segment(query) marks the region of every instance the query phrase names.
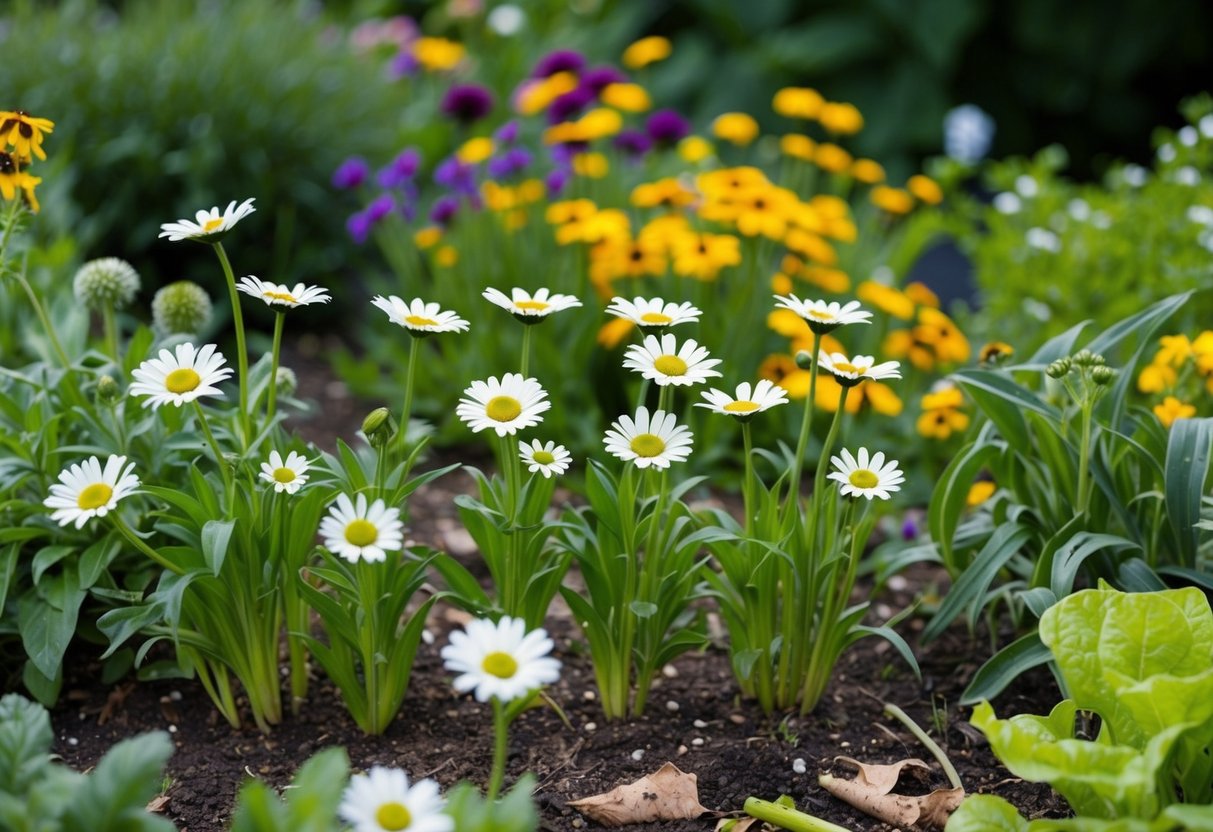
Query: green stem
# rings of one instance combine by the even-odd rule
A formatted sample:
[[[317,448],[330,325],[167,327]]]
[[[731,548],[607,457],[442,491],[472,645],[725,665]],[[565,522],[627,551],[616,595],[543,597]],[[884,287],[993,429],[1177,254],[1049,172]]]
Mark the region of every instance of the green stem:
[[[407,438],[411,414],[415,378],[419,349],[416,337],[410,337],[409,344],[407,370],[405,385],[405,393],[398,433],[396,439],[396,447],[403,453],[407,447]],[[407,476],[407,469],[404,474]]]
[[[1092,413],[1093,409],[1089,400],[1084,400],[1081,415],[1081,436],[1078,487],[1077,485],[1078,514],[1085,514],[1089,504],[1090,478],[1089,471]]]
[[[214,242],[212,246],[221,263],[228,287],[237,342],[237,357],[239,376],[239,400],[240,420],[243,434],[242,447],[246,448],[251,438],[251,426],[248,395],[248,361],[242,311],[232,267],[221,242]]]
[[[745,801],[744,810],[750,816],[792,832],[851,832],[845,828],[817,818],[780,804],[751,797]]]
[[[46,333],[57,358],[65,370],[69,375],[73,372],[71,363],[58,337],[46,311],[23,272],[16,272],[16,278],[25,292],[39,319]],[[75,385],[68,385],[69,389],[76,389]]]
[[[885,713],[897,719],[926,747],[941,765],[953,788],[959,789],[963,788],[962,782],[956,770],[938,744],[901,709],[894,704],[884,703],[883,707]]]
[[[528,377],[529,357],[533,325],[524,324],[522,340],[520,372],[524,379]]]
[[[499,793],[504,779],[507,758],[508,740],[508,723],[504,707],[498,698],[494,696],[492,700],[494,728],[494,746],[493,763],[487,790],[487,799],[490,803],[494,801]]]
[[[228,466],[220,447],[210,428],[208,421],[199,401],[195,399],[192,403],[195,409],[199,424],[215,458],[225,485],[225,490],[230,492],[232,483]]]
[[[365,730],[370,734],[379,735],[386,726],[380,724],[379,710],[380,704],[379,668],[376,662],[377,648],[375,634],[378,615],[378,585],[376,565],[363,561],[355,566],[358,586],[364,617],[359,633],[367,711],[365,717]]]
[[[741,426],[743,440],[744,458],[743,500],[745,515],[745,530],[747,538],[752,536],[753,532],[755,508],[755,492],[751,427],[748,421],[744,421]]]
[[[113,304],[107,303],[102,307],[102,315],[106,352],[116,365],[119,359],[119,333]]]
[[[792,516],[792,510],[799,498],[804,456],[807,448],[815,406],[815,395],[818,375],[821,335],[814,335],[814,353],[810,373],[810,385],[800,432],[798,438],[792,472],[789,482],[788,502],[785,508],[785,518]]]
[[[119,513],[112,511],[109,515],[117,529],[140,551],[162,567],[181,576],[185,571],[181,567],[173,563],[143,541],[125,522]]]
[[[267,425],[272,423],[275,415],[276,405],[277,377],[280,358],[281,340],[284,327],[285,312],[277,312],[273,337],[271,367],[268,385],[267,400]]]

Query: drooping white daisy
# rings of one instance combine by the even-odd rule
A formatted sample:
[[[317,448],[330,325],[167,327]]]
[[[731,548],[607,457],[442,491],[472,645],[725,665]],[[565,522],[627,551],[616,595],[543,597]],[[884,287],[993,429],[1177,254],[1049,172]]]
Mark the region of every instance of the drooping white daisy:
[[[441,310],[439,304],[426,302],[416,298],[407,303],[399,297],[393,295],[386,298],[377,295],[372,301],[374,305],[387,313],[392,322],[409,330],[411,334],[425,335],[430,333],[457,332],[467,331],[469,323],[454,312]]]
[[[653,467],[663,469],[668,468],[672,462],[685,461],[691,452],[693,433],[685,426],[676,424],[676,415],[660,410],[655,411],[651,417],[646,407],[638,407],[635,417],[621,416],[605,433],[604,444],[608,452],[624,461],[632,461],[637,468]]]
[[[856,459],[847,448],[840,451],[840,455],[831,456],[831,461],[837,470],[830,472],[828,478],[841,484],[840,493],[844,496],[867,497],[870,501],[874,496],[886,500],[890,499],[890,492],[900,491],[900,486],[905,480],[896,460],[886,461],[884,452],[878,452],[870,458],[867,448],[860,448]]]
[[[50,486],[50,495],[42,502],[45,506],[54,510],[51,517],[62,526],[74,522],[77,529],[82,528],[94,516],[104,516],[117,505],[118,501],[135,491],[141,485],[138,477],[133,474],[134,463],[127,464],[125,456],[110,455],[103,470],[99,460],[95,455],[81,463],[75,463],[59,473],[59,482]]]
[[[291,308],[314,303],[327,303],[332,299],[325,288],[317,286],[308,286],[298,282],[292,289],[285,285],[262,280],[252,275],[241,278],[237,285],[239,291],[260,299],[270,306],[284,306]]]
[[[544,685],[559,680],[560,662],[549,656],[554,644],[542,627],[527,633],[524,619],[506,616],[496,623],[486,619],[470,620],[465,630],[451,632],[449,644],[440,651],[446,668],[458,674],[452,685],[460,692],[472,691],[477,701],[486,702],[494,697],[504,703],[529,694]]]
[[[638,297],[631,301],[621,297],[614,297],[605,311],[618,317],[630,320],[638,326],[659,328],[698,321],[702,311],[689,303],[667,302],[659,298],[649,299]]]
[[[136,381],[129,386],[129,394],[136,396],[149,396],[142,406],[157,408],[164,404],[172,404],[179,407],[204,395],[224,395],[215,385],[231,376],[233,372],[232,368],[224,367],[225,359],[214,344],[206,344],[200,350],[191,343],[182,343],[175,348],[175,354],[166,349],[160,349],[159,357],[145,360],[132,374]]]
[[[187,219],[162,224],[160,238],[166,237],[173,242],[185,239],[208,243],[218,242],[224,235],[242,219],[255,211],[253,206],[254,198],[249,198],[237,206],[237,202],[232,200],[222,214],[217,206],[208,210],[199,210],[195,216],[195,222]]]
[[[823,353],[820,357],[820,367],[830,373],[841,386],[848,387],[857,385],[865,380],[878,380],[890,378],[901,378],[898,361],[890,361],[876,364],[873,356],[857,355],[849,359],[842,353]]]
[[[338,811],[342,819],[353,826],[354,832],[453,832],[454,819],[443,812],[444,801],[440,794],[438,785],[433,779],[423,779],[411,785],[405,772],[399,769],[374,766],[368,773],[353,775],[344,791]]]
[[[571,456],[565,447],[552,441],[543,444],[537,439],[529,443],[521,443],[519,449],[520,458],[530,473],[540,473],[546,478],[565,473],[570,465]]]
[[[456,408],[456,415],[475,432],[490,428],[496,431],[498,436],[504,436],[535,425],[542,421],[541,414],[551,408],[551,402],[547,400],[547,393],[535,378],[524,378],[518,373],[506,373],[499,381],[495,376],[483,381],[474,381],[464,392],[465,398],[461,399]]]
[[[261,469],[260,478],[274,485],[275,492],[293,494],[297,492],[308,480],[309,461],[302,455],[294,451],[290,452],[284,461],[278,450],[273,450],[270,454],[268,462],[261,463]]]
[[[710,389],[701,393],[706,402],[696,403],[696,406],[708,408],[714,412],[732,416],[744,421],[756,414],[776,406],[788,403],[787,393],[783,388],[764,378],[751,388],[751,383],[743,382],[737,385],[735,396],[717,389]]]
[[[642,344],[630,346],[625,353],[624,368],[638,371],[644,378],[653,380],[660,386],[674,385],[683,386],[701,383],[711,377],[718,377],[722,374],[712,368],[722,362],[718,359],[710,359],[708,350],[692,339],[687,339],[679,349],[674,334],[666,333],[659,338],[655,335],[646,335]]]
[[[488,288],[481,294],[490,302],[510,312],[522,322],[530,324],[539,323],[551,313],[582,306],[581,301],[574,296],[561,294],[549,294],[548,288],[540,288],[533,294],[515,286],[508,297],[497,288]]]
[[[843,305],[835,301],[801,299],[795,294],[785,295],[774,295],[777,307],[790,310],[806,321],[812,331],[819,334],[826,333],[846,324],[869,323],[872,313],[861,309],[859,301],[851,301]]]
[[[324,546],[335,554],[353,563],[363,560],[370,562],[383,562],[386,558],[386,552],[400,550],[403,544],[403,524],[399,519],[399,509],[387,507],[382,499],[377,499],[368,506],[365,494],[358,494],[353,502],[346,494],[341,494],[329,508],[329,513],[322,521],[318,532],[324,539]]]

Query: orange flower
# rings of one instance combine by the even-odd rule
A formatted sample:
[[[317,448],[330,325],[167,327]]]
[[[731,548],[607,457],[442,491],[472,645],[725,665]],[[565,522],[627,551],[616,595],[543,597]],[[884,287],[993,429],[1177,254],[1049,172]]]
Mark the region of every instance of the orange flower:
[[[864,120],[861,113],[854,105],[847,103],[826,103],[821,108],[817,118],[824,127],[832,133],[850,135],[858,132],[864,127]]]
[[[1162,403],[1154,407],[1153,411],[1164,427],[1170,428],[1177,419],[1191,418],[1196,415],[1196,408],[1192,405],[1184,403],[1172,396],[1167,396]]]
[[[759,135],[759,125],[749,114],[737,112],[729,112],[719,116],[712,122],[712,132],[718,138],[738,146],[747,146]]]
[[[943,194],[941,188],[935,181],[924,175],[912,175],[907,183],[908,190],[921,202],[931,205],[939,204],[943,199]]]
[[[778,114],[789,118],[808,119],[816,119],[825,102],[822,96],[815,90],[808,88],[787,87],[777,91],[772,102],[773,109]]]
[[[884,186],[877,186],[872,189],[869,197],[872,203],[882,210],[892,214],[901,215],[908,214],[914,207],[913,197],[906,190]]]

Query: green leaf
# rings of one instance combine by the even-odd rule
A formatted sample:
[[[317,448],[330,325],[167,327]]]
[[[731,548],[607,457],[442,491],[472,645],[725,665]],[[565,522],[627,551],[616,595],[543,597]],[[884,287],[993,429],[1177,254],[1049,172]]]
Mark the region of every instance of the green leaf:
[[[1059,548],[1052,562],[1050,588],[1056,597],[1063,597],[1071,593],[1075,577],[1084,560],[1093,555],[1105,551],[1114,553],[1130,550],[1140,551],[1141,547],[1132,541],[1115,535],[1078,532]]]
[[[65,570],[53,578],[44,581],[37,593],[31,592],[22,597],[18,603],[18,624],[26,654],[44,676],[52,680],[59,675],[63,655],[74,634],[80,606],[86,593],[79,589],[77,570]]]
[[[27,793],[29,784],[37,780],[47,763],[47,756],[54,738],[49,715],[45,708],[15,693],[10,693],[0,699],[0,793],[19,795]]]
[[[980,602],[997,573],[1020,549],[1032,536],[1032,530],[1017,523],[1007,522],[997,528],[970,565],[961,575],[945,598],[939,609],[923,631],[923,641],[930,641],[942,634],[949,624],[967,607]]]
[[[1201,503],[1208,472],[1211,448],[1213,444],[1213,418],[1175,420],[1171,427],[1164,469],[1164,478],[1167,516],[1179,546],[1180,565],[1195,566],[1200,532],[1196,525],[1200,518]]]
[[[209,520],[203,526],[201,532],[201,545],[203,556],[213,575],[217,577],[220,573],[225,559],[230,540],[236,521],[232,519],[223,521]]]
[[[1010,803],[1000,797],[993,795],[974,794],[966,798],[948,820],[946,828],[947,832],[1027,832],[1029,824]]]
[[[292,788],[285,792],[288,814],[286,829],[296,832],[329,832],[335,823],[337,810],[349,776],[349,764],[344,748],[329,748],[318,753],[306,762],[292,781]]]
[[[1021,674],[1031,668],[1047,663],[1052,657],[1050,651],[1041,641],[1039,633],[1031,632],[1019,638],[998,652],[979,669],[962,695],[960,705],[972,705],[982,700],[994,698]]]
[[[984,442],[980,439],[976,442],[969,444],[949,463],[932,494],[928,512],[928,523],[932,539],[939,548],[944,562],[953,576],[959,574],[961,566],[955,559],[953,548],[957,525],[966,506],[969,491],[976,477],[999,451],[998,446],[992,443]]]
[[[155,732],[119,742],[99,762],[77,793],[64,814],[65,828],[88,829],[97,832],[127,832],[131,830],[176,830],[168,820],[148,815],[145,811],[146,804],[157,792],[162,782],[164,766],[174,747],[167,733]]]

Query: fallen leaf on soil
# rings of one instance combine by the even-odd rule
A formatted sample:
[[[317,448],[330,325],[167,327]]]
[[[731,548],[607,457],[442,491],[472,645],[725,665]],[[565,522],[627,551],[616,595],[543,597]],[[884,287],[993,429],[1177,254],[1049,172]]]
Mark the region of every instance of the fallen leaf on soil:
[[[964,798],[964,790],[958,788],[938,789],[926,795],[902,795],[893,792],[901,773],[906,770],[920,775],[930,770],[926,763],[917,759],[909,759],[886,765],[868,765],[847,757],[840,757],[835,759],[856,768],[857,774],[854,780],[841,780],[826,774],[819,777],[819,784],[831,794],[873,817],[895,826],[906,826],[921,824],[942,829],[950,816]]]
[[[152,813],[161,813],[166,809],[171,799],[166,795],[159,795],[150,801],[145,807],[147,812]]]
[[[683,772],[667,761],[654,773],[644,776],[632,783],[617,787],[609,792],[570,802],[569,806],[577,809],[591,819],[608,826],[616,826],[662,820],[694,819],[708,810],[698,802],[697,775]]]
[[[757,818],[751,817],[746,817],[742,818],[723,818],[719,820],[714,828],[713,832],[747,832],[752,825],[759,822]]]

